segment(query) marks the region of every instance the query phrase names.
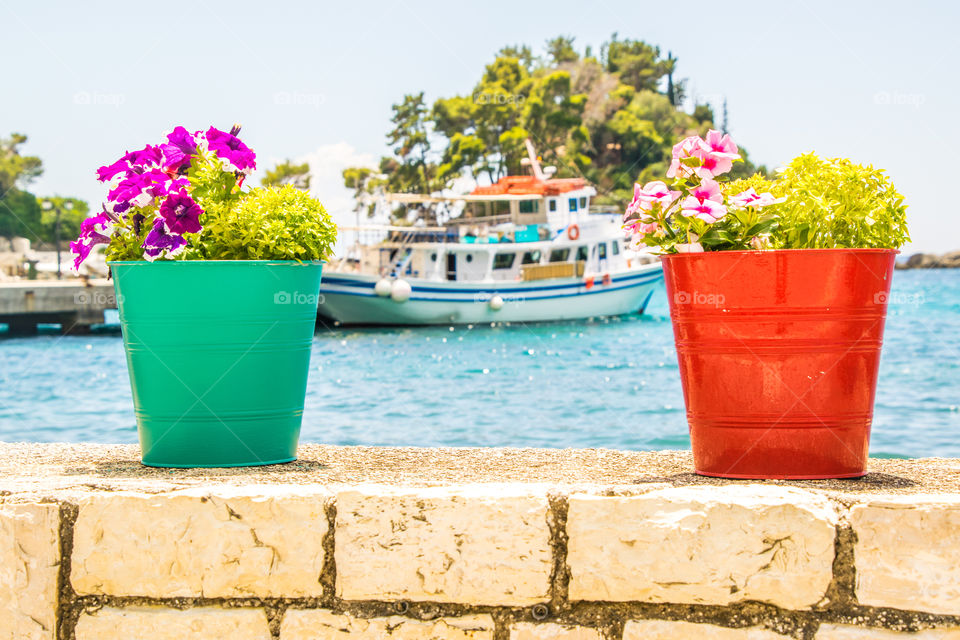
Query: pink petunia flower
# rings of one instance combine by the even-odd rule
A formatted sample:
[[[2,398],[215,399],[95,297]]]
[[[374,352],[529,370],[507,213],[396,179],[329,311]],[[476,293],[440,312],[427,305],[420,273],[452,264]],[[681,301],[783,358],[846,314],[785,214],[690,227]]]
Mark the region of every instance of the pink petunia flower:
[[[719,220],[725,216],[727,212],[726,206],[713,200],[706,200],[702,201],[692,196],[688,196],[681,204],[681,211],[680,213],[688,217],[695,217],[708,223],[713,223]]]

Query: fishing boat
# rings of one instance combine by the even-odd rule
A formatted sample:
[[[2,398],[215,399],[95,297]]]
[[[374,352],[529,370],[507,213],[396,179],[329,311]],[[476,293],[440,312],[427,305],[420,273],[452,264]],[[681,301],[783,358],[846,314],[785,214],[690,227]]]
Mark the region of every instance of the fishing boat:
[[[552,178],[552,167],[541,168],[532,146],[528,146],[531,175],[503,177],[494,184],[476,187],[471,193],[453,198],[389,193],[384,198],[391,207],[402,205],[449,212],[443,224],[426,224],[422,217],[410,225],[360,225],[340,228],[346,233],[355,232],[355,242],[343,257],[324,268],[318,309],[321,320],[340,325],[417,325],[555,321],[642,313],[664,273],[657,257],[630,250],[622,229],[619,214],[591,213],[591,201],[597,191],[582,178]]]

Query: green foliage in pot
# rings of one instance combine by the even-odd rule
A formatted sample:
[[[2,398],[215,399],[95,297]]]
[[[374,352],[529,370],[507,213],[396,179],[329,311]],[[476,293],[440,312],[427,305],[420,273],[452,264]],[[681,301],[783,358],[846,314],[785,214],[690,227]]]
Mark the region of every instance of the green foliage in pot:
[[[221,260],[317,260],[326,258],[336,239],[336,227],[320,202],[291,185],[281,187],[255,188],[234,204],[207,210],[198,246],[206,254]],[[187,259],[192,259],[188,252]]]
[[[904,200],[883,170],[857,164],[846,158],[821,158],[813,153],[800,155],[778,172],[776,179],[771,181],[757,175],[746,181],[734,181],[729,188],[735,193],[752,186],[759,192],[768,191],[784,201],[770,206],[764,213],[772,214],[776,224],[769,234],[772,248],[899,248],[909,240]]]

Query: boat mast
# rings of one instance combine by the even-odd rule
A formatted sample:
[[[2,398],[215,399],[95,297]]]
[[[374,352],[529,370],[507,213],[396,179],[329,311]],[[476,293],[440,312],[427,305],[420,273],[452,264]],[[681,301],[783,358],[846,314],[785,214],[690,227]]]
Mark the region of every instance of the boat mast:
[[[521,160],[521,164],[528,164],[531,166],[533,174],[536,179],[541,181],[545,180],[545,176],[543,172],[533,144],[530,138],[525,138],[524,143],[527,151],[528,157],[525,162]]]

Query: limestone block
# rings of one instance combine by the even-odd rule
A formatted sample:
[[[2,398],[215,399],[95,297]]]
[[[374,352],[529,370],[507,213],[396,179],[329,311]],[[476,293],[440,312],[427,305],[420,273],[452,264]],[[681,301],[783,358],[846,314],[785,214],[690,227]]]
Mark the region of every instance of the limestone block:
[[[323,595],[319,578],[324,562],[323,538],[329,528],[323,506],[330,496],[322,487],[225,487],[198,489],[153,495],[136,493],[101,493],[81,500],[75,527],[71,579],[77,593],[159,597],[317,597]]]
[[[623,640],[781,640],[791,640],[791,636],[786,636],[761,627],[735,628],[730,628],[707,624],[678,621],[645,620],[643,621],[629,621],[625,626]]]
[[[347,615],[339,615],[326,610],[306,610],[288,609],[281,623],[280,640],[494,640],[494,621],[490,615],[475,615],[424,621],[396,616],[384,618],[362,619]]]
[[[76,640],[128,640],[139,638],[154,640],[208,640],[212,638],[221,638],[233,640],[271,640],[266,613],[260,609],[228,609],[217,607],[207,607],[183,610],[164,608],[143,607],[139,608],[106,608],[90,613],[81,613],[76,629]]]
[[[0,504],[0,639],[30,640],[53,639],[56,631],[57,583],[59,568],[59,506],[55,504]]]
[[[960,545],[957,540],[960,529],[960,495],[943,499],[891,496],[851,507],[849,518],[857,537],[855,551],[856,573],[856,593],[860,604],[960,616]]]
[[[549,544],[548,503],[545,493],[519,485],[478,485],[470,487],[417,488],[363,487],[338,493],[335,537],[338,596],[350,600],[389,600],[402,599],[490,605],[526,605],[548,600],[552,557]]]
[[[520,623],[510,626],[510,640],[603,640],[603,636],[595,629],[587,627],[563,625],[552,623]]]
[[[569,595],[572,600],[665,602],[725,605],[752,599],[792,609],[809,608],[822,599],[832,578],[837,511],[824,496],[790,488],[756,485],[731,485],[672,488],[632,497],[605,497],[578,495],[570,497],[568,521],[568,562],[571,572]]]

